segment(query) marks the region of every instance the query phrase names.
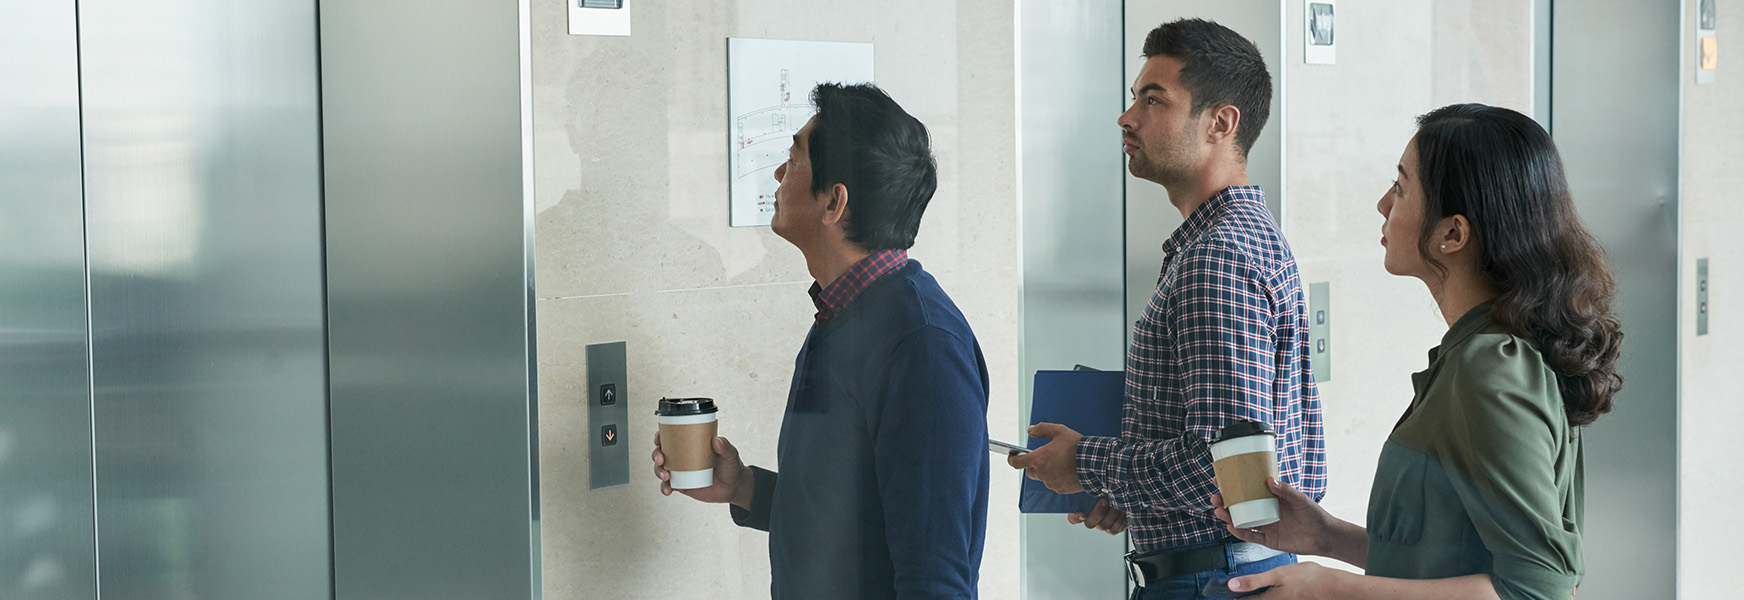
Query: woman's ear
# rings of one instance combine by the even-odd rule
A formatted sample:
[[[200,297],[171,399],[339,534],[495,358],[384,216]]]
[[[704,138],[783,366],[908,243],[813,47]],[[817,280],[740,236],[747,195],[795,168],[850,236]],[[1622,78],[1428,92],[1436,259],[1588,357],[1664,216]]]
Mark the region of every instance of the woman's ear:
[[[1445,256],[1458,253],[1474,245],[1473,230],[1469,221],[1464,215],[1456,215],[1443,219],[1436,229],[1436,243],[1441,254]]]

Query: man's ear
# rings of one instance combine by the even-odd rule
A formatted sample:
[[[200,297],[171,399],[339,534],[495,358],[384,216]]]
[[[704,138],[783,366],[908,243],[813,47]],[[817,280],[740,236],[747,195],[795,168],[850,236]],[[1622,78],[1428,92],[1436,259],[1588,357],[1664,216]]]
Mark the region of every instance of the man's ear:
[[[1210,110],[1210,117],[1206,132],[1206,142],[1215,145],[1222,143],[1227,140],[1233,141],[1238,133],[1241,116],[1240,110],[1232,105],[1226,105]]]
[[[831,186],[827,192],[828,198],[822,216],[822,223],[827,224],[837,224],[846,218],[848,214],[849,194],[848,190],[844,184],[838,183]]]

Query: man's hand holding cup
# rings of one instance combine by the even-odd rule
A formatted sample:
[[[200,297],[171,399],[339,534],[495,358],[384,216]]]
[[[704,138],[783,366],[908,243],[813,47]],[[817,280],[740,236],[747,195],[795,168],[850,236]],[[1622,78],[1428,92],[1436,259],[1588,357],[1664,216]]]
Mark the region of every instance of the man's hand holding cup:
[[[714,437],[712,446],[716,457],[713,481],[709,486],[693,489],[681,489],[676,491],[700,501],[711,503],[731,503],[742,508],[749,508],[753,489],[751,471],[743,463],[736,448],[723,437]],[[652,454],[655,475],[661,480],[661,494],[669,496],[675,491],[670,482],[672,473],[665,468],[666,459],[663,450],[661,437],[657,432],[654,440],[655,448]]]
[[[753,490],[751,470],[743,464],[736,448],[724,438],[716,436],[716,408],[712,400],[704,398],[687,399],[662,399],[656,414],[661,425],[655,437],[655,449],[651,457],[656,475],[661,481],[661,493],[668,496],[675,490],[701,501],[713,503],[731,503],[742,508],[749,508]]]

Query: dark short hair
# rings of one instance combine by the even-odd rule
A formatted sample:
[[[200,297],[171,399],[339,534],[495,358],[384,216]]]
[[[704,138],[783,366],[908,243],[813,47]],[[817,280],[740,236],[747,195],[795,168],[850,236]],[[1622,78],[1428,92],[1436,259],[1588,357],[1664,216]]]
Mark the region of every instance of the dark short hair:
[[[816,122],[808,140],[813,195],[823,193],[838,183],[849,189],[849,210],[845,225],[847,239],[866,250],[907,249],[913,245],[921,217],[937,186],[936,164],[930,148],[930,137],[924,125],[903,110],[887,93],[872,84],[821,83],[812,91],[811,100],[817,109]]]
[[[1478,104],[1449,105],[1419,117],[1415,138],[1425,217],[1418,250],[1428,265],[1445,274],[1445,268],[1427,249],[1435,225],[1447,217],[1463,214],[1473,230],[1480,272],[1498,292],[1491,316],[1506,332],[1530,340],[1556,374],[1566,413],[1572,425],[1586,425],[1610,410],[1623,382],[1617,368],[1623,334],[1613,308],[1616,287],[1603,248],[1583,225],[1575,208],[1559,153],[1550,135],[1534,120],[1516,111]]]
[[[1199,19],[1182,19],[1160,25],[1148,34],[1141,53],[1145,59],[1166,55],[1183,61],[1180,81],[1192,98],[1191,113],[1197,116],[1208,107],[1234,105],[1241,116],[1236,134],[1237,146],[1244,160],[1268,120],[1272,91],[1272,80],[1260,51],[1250,40],[1215,22]]]

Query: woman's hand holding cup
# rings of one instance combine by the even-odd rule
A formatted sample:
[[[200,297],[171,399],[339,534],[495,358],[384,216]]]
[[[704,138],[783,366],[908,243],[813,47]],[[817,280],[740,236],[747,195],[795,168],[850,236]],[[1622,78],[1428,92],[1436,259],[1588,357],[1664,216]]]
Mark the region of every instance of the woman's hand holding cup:
[[[1214,516],[1225,523],[1226,528],[1239,539],[1282,551],[1296,554],[1327,555],[1320,543],[1329,538],[1340,522],[1303,493],[1272,478],[1266,478],[1266,484],[1278,501],[1279,521],[1254,528],[1238,528],[1233,525],[1232,518],[1221,494],[1213,494],[1209,500],[1215,508]]]

